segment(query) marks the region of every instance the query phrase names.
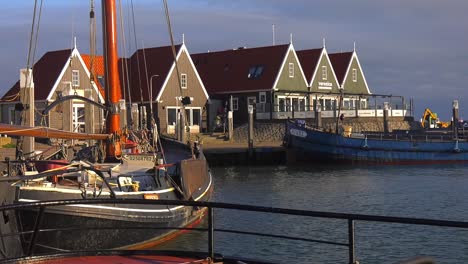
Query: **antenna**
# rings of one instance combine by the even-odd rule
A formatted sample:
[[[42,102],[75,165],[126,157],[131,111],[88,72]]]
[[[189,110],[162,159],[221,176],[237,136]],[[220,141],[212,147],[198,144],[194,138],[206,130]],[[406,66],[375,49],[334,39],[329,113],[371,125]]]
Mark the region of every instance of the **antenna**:
[[[354,43],[353,50],[355,53],[356,49],[356,42],[354,40],[354,42],[353,45]]]
[[[182,44],[185,44],[185,35],[186,34],[182,33]]]
[[[272,24],[272,38],[273,46],[275,46],[275,24]]]
[[[293,35],[291,32],[290,37],[290,42],[292,45],[293,39]]]
[[[74,38],[74,49],[78,48],[77,47],[77,43],[76,45],[77,42],[76,39],[76,35]]]
[[[323,38],[323,48],[327,47],[326,46],[326,41],[324,36]]]

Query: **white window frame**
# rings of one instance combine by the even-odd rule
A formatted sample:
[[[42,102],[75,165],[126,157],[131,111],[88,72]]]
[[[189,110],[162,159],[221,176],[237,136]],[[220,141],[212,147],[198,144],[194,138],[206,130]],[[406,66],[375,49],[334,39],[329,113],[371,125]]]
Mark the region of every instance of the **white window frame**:
[[[237,111],[239,109],[238,98],[239,97],[233,97],[232,100],[232,105],[233,111]]]
[[[190,129],[197,128],[198,132],[195,133],[199,133],[202,123],[202,108],[200,107],[185,107],[186,112],[188,109],[189,113],[189,116],[185,116],[187,121]],[[168,113],[170,109],[175,109],[176,111],[176,123],[177,121],[177,114],[178,116],[180,109],[181,111],[181,107],[177,106],[178,107],[172,106],[167,106],[166,109],[166,115],[167,133],[172,134],[173,130],[174,132],[177,125],[177,123],[173,124],[169,124],[169,115]],[[193,110],[199,110],[200,114],[199,118],[200,122],[200,124],[194,125],[193,122]]]
[[[183,89],[187,89],[187,74],[183,73],[181,75],[181,88]]]
[[[80,84],[80,74],[79,70],[72,70],[72,86],[74,87],[78,87]]]
[[[322,66],[322,80],[327,80],[327,66]]]
[[[352,74],[353,82],[357,82],[357,69],[355,68],[352,69]]]
[[[292,78],[294,77],[294,63],[289,63],[289,69],[288,67],[289,71],[289,77]]]
[[[307,104],[309,99],[307,97],[301,96],[290,96],[280,95],[276,98],[278,98],[276,109],[279,112],[291,112],[293,109],[293,99],[297,99],[297,110],[293,110],[296,112],[301,112],[306,111]],[[284,99],[285,103],[284,105],[284,109],[280,109],[280,107],[279,103],[280,99]],[[304,108],[302,110],[301,107],[301,100],[303,103]]]
[[[72,107],[72,116],[73,132],[82,132],[78,130],[81,125],[83,125],[83,128],[85,128],[85,122],[81,122],[80,123],[78,114],[79,112],[79,108],[85,108],[85,106],[84,104],[80,104],[74,103]]]

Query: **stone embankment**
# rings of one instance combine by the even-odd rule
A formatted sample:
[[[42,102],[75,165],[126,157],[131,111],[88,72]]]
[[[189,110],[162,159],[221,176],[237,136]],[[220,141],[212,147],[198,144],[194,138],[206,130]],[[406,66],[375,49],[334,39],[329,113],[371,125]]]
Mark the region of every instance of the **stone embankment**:
[[[254,142],[278,142],[282,141],[285,133],[285,121],[283,122],[258,122],[254,123]],[[339,125],[352,126],[352,131],[357,133],[369,131],[383,132],[384,128],[383,123],[381,119],[373,118],[359,119],[346,119],[339,123]],[[388,123],[390,131],[397,130],[414,130],[420,128],[419,123],[411,120],[404,120],[400,119],[390,119]],[[248,124],[244,124],[236,127],[233,134],[233,143],[248,143]],[[336,124],[336,120],[323,120],[323,126],[326,130],[335,131]]]

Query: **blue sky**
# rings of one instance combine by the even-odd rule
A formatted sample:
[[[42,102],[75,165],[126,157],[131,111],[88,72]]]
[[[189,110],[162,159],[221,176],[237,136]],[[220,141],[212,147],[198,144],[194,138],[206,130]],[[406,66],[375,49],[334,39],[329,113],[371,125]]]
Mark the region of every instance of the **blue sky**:
[[[272,45],[272,23],[276,26],[276,43],[287,43],[292,33],[295,49],[320,48],[324,37],[329,53],[352,50],[354,42],[371,91],[378,94],[394,94],[414,98],[417,119],[427,107],[438,113],[447,122],[451,115],[452,100],[459,99],[461,117],[468,120],[468,96],[466,92],[468,81],[468,20],[468,0],[352,0],[289,0],[239,0],[235,1],[219,0],[168,0],[175,38],[179,43],[183,32],[190,53],[228,49],[241,46],[250,47]],[[79,51],[86,54],[89,50],[89,0],[46,0],[43,7],[38,44],[35,58],[36,62],[46,51],[70,48],[76,35]],[[28,41],[33,9],[33,1],[8,1],[2,4],[0,31],[3,40],[0,49],[0,94],[5,93],[18,78],[19,69],[25,67],[27,60]],[[137,44],[139,48],[168,45],[169,38],[163,14],[161,0],[133,0],[135,15]],[[128,50],[129,55],[136,49],[132,33],[126,30]],[[121,0],[124,7],[125,26],[129,25],[129,0]],[[98,19],[100,23],[100,1],[96,0]],[[99,52],[102,45],[98,44]]]

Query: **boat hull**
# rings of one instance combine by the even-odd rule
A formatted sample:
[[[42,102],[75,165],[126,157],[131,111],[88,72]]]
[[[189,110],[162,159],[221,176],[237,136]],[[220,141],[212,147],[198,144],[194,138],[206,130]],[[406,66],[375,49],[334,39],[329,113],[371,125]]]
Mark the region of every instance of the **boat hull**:
[[[393,163],[438,163],[461,162],[468,161],[468,142],[463,140],[437,141],[418,141],[407,139],[373,139],[364,137],[360,138],[346,137],[340,134],[329,133],[313,129],[288,121],[286,131],[286,141],[289,147],[307,155],[297,155],[311,161],[316,160],[325,161],[336,160],[362,162]]]

